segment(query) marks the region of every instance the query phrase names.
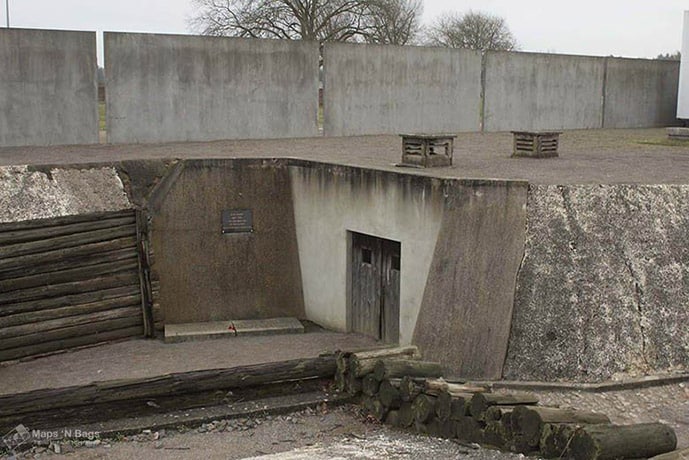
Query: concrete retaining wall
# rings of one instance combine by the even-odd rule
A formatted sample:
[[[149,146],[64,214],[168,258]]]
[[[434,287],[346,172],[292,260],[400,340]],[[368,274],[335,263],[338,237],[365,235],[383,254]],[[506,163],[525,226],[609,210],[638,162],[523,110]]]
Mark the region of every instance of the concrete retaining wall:
[[[606,71],[604,128],[662,127],[676,124],[677,90],[679,82],[679,62],[671,61],[608,58],[606,62],[607,67]]]
[[[443,196],[442,181],[410,175],[347,167],[314,164],[306,166],[291,166],[290,173],[306,313],[308,318],[324,326],[341,331],[348,329],[348,230],[401,242],[400,332],[400,343],[410,343],[421,304],[442,218]]]
[[[603,87],[605,67],[605,58],[600,58],[545,54],[494,52],[488,52],[486,56],[484,126],[486,131],[578,129],[598,128],[602,127]]]
[[[86,32],[10,29],[0,29],[0,147],[32,145],[84,144],[98,143],[98,116],[96,70],[96,33]]]
[[[479,130],[481,81],[481,55],[473,51],[455,49],[326,43],[324,53],[325,88],[324,93],[324,131],[326,135],[333,136],[376,134],[396,134],[408,132],[424,132],[431,133],[473,131]]]
[[[619,373],[632,374],[656,373],[689,366],[689,360],[689,260],[689,187],[668,185],[648,186],[607,185],[532,186],[529,192],[525,257],[518,277],[511,337],[504,375],[506,379],[595,381],[609,379]]]
[[[443,218],[414,335],[414,343],[419,346],[425,359],[442,362],[453,375],[471,378],[501,379],[508,344],[515,290],[515,277],[523,256],[525,233],[527,184],[518,182],[505,183],[496,182],[459,185],[453,186],[447,199]]]
[[[317,135],[318,42],[279,40],[256,40],[210,37],[112,33],[105,33],[107,124],[109,141],[115,143],[139,142],[198,141],[222,139],[304,137]]]
[[[177,169],[172,178],[167,178],[167,194],[157,197],[160,207],[154,211],[152,222],[152,245],[155,257],[154,269],[160,280],[160,302],[165,322],[169,324],[223,320],[268,318],[289,316],[304,318],[304,310],[289,176],[286,164],[259,160],[192,160],[184,162],[181,170]],[[221,216],[224,209],[253,209],[253,233],[221,234]]]

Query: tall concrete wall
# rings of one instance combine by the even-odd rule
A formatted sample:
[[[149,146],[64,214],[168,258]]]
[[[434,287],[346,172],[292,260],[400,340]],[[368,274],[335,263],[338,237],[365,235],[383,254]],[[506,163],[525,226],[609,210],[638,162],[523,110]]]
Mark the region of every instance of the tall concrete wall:
[[[486,131],[578,129],[600,128],[602,124],[603,87],[605,67],[605,58],[600,58],[545,54],[496,52],[486,52],[484,127]]]
[[[606,63],[605,104],[603,128],[610,128],[662,127],[676,124],[677,96],[679,80],[679,62],[673,61],[607,58]]]
[[[317,136],[318,42],[275,40],[253,40],[234,38],[111,33],[105,35],[106,90],[108,139],[114,143],[141,142],[195,141],[243,138],[275,138]]]
[[[421,304],[441,222],[443,203],[443,186],[441,181],[417,176],[339,166],[312,164],[290,167],[290,172],[306,314],[307,318],[332,329],[343,331],[348,329],[348,231],[357,232],[401,242],[400,323],[400,343],[410,343]]]
[[[633,186],[609,185],[532,186],[529,191],[525,256],[518,277],[511,335],[504,375],[506,379],[595,381],[609,379],[620,373],[631,374],[656,373],[689,366],[689,249],[689,187],[684,185]]]
[[[326,43],[324,53],[324,133],[329,136],[343,136],[350,135],[414,133],[425,132],[429,133],[475,131],[479,130],[481,81],[481,57],[478,52],[453,49]]]
[[[153,268],[160,278],[160,301],[165,323],[177,323],[292,316],[303,318],[304,312],[289,174],[286,164],[267,160],[192,160],[184,162],[181,170],[177,169],[163,186],[167,193],[157,197],[158,207],[153,202],[152,245],[155,257]],[[227,209],[252,209],[254,231],[250,233],[221,234],[222,211]]]
[[[525,233],[527,184],[519,182],[458,184],[449,192],[419,316],[414,334],[414,343],[418,345],[425,359],[442,362],[453,375],[471,378],[501,379],[509,341],[516,277],[523,256]]]
[[[98,116],[96,70],[96,34],[89,32],[81,32],[11,29],[0,29],[0,147],[34,145],[85,144],[98,143]]]

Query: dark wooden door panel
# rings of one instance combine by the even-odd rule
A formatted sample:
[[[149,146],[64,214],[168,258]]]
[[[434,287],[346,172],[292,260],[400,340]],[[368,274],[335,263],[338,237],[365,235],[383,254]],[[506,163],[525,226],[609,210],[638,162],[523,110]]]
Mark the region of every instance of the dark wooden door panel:
[[[381,289],[382,297],[381,302],[382,306],[381,323],[381,339],[387,343],[399,343],[400,294],[400,271],[401,267],[400,248],[400,243],[387,240],[384,240],[382,247],[383,266],[381,284]]]
[[[381,253],[381,244],[378,239],[360,234],[353,234],[352,255],[352,331],[379,338],[380,299]]]

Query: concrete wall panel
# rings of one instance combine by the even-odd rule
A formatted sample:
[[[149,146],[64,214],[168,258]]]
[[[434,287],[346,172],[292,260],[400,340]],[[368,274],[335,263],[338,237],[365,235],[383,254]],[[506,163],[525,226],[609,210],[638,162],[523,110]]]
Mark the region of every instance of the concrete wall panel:
[[[253,40],[234,38],[113,33],[105,33],[105,40],[107,120],[109,141],[114,143],[218,140],[222,139],[304,137],[317,135],[318,44],[314,42],[279,40]]]
[[[561,55],[503,52],[487,52],[486,59],[484,126],[486,131],[582,129],[600,128],[602,121],[603,86],[605,63],[604,58],[584,57]]]
[[[407,344],[411,342],[413,330],[422,300],[428,272],[431,263],[442,216],[443,192],[441,181],[416,176],[346,167],[313,164],[306,166],[290,166],[295,217],[307,318],[329,328],[341,331],[347,330],[348,250],[348,230],[401,242],[400,343]]]
[[[453,375],[471,378],[500,379],[507,350],[511,324],[516,276],[523,256],[525,233],[527,188],[526,182],[456,185],[449,194],[414,335],[414,341],[420,348],[425,359],[442,362]]]
[[[425,132],[429,133],[475,131],[480,127],[481,55],[475,51],[433,48],[327,43],[324,52],[325,84],[324,95],[324,131],[326,135],[336,136],[376,134],[397,134],[407,132]]]
[[[160,279],[160,301],[166,323],[177,323],[292,316],[304,318],[304,310],[288,169],[285,164],[259,160],[200,160],[184,162],[183,169],[165,196],[160,198],[161,207],[153,216],[152,241],[155,258],[154,268]],[[221,214],[224,209],[253,209],[254,233],[221,234]]]
[[[11,29],[0,29],[0,147],[9,146],[75,144],[98,143],[98,116],[96,70],[96,33],[86,32]]]
[[[673,61],[607,58],[605,98],[604,128],[660,127],[676,124],[677,97],[679,77],[679,62]]]
[[[689,309],[689,246],[689,187],[666,185],[651,186],[605,185],[531,186],[529,192],[525,256],[518,276],[512,327],[504,377],[511,380],[539,380],[601,381],[616,377],[663,373],[689,365]]]

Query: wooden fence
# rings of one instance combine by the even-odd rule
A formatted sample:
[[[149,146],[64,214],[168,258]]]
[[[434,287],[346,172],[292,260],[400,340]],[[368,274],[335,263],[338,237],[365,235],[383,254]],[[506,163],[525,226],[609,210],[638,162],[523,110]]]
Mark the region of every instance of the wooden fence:
[[[117,339],[151,334],[150,289],[145,275],[147,258],[142,256],[142,237],[145,233],[145,219],[140,218],[134,210],[122,211],[0,224],[0,361],[4,361]]]

